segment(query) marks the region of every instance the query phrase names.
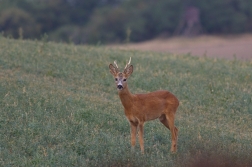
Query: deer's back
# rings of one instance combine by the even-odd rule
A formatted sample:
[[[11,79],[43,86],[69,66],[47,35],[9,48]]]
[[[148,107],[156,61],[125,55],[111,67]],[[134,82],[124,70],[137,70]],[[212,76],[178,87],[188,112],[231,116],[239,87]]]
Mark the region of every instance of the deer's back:
[[[159,106],[160,104],[161,103],[165,103],[163,104],[178,106],[179,104],[179,102],[175,95],[174,95],[168,91],[164,90],[159,90],[161,91],[156,91],[144,94],[135,94],[136,100],[136,101],[140,101],[140,102],[142,101],[143,103],[156,102]]]

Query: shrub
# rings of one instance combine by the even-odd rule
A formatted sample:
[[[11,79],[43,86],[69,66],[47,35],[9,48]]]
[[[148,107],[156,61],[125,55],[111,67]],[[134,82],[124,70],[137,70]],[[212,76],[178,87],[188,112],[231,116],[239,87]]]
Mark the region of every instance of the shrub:
[[[0,17],[0,27],[1,31],[3,31],[5,35],[10,36],[11,36],[14,38],[22,37],[27,38],[31,37],[35,35],[39,32],[39,25],[38,27],[35,23],[35,21],[31,15],[23,10],[18,8],[10,8],[12,9],[7,9],[1,12]]]

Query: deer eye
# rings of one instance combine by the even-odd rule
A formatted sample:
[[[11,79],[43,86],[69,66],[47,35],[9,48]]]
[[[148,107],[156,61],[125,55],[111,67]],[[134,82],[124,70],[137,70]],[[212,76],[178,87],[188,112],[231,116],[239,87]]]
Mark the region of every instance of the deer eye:
[[[123,81],[126,81],[126,79],[123,79]]]
[[[118,81],[117,77],[116,79],[115,77],[115,81]]]

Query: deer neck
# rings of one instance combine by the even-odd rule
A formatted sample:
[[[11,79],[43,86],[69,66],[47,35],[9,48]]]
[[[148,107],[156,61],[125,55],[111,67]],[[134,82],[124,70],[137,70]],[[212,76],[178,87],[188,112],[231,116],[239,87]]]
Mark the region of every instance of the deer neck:
[[[133,105],[133,96],[135,95],[131,94],[131,93],[128,88],[127,86],[121,91],[119,91],[119,96],[121,100],[122,104],[126,110],[131,108]]]

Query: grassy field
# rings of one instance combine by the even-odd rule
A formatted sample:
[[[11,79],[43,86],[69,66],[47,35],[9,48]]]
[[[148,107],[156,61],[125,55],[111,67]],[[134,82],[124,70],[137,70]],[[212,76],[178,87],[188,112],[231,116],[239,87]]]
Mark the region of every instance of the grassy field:
[[[188,55],[176,55],[161,53],[117,50],[99,46],[80,46],[52,43],[44,41],[25,41],[0,38],[0,166],[126,166],[130,167],[137,166],[173,166],[178,167],[183,166],[251,166],[252,144],[252,62],[211,59],[204,57],[199,58]],[[168,89],[180,99],[180,106],[177,112],[175,123],[179,130],[178,151],[175,155],[170,152],[171,138],[170,133],[160,122],[156,121],[145,123],[145,154],[141,155],[138,143],[135,152],[131,152],[130,145],[130,129],[115,87],[113,78],[109,72],[108,65],[116,59],[119,66],[123,67],[130,56],[134,67],[134,72],[129,80],[129,85],[131,92],[142,93],[162,89]]]

